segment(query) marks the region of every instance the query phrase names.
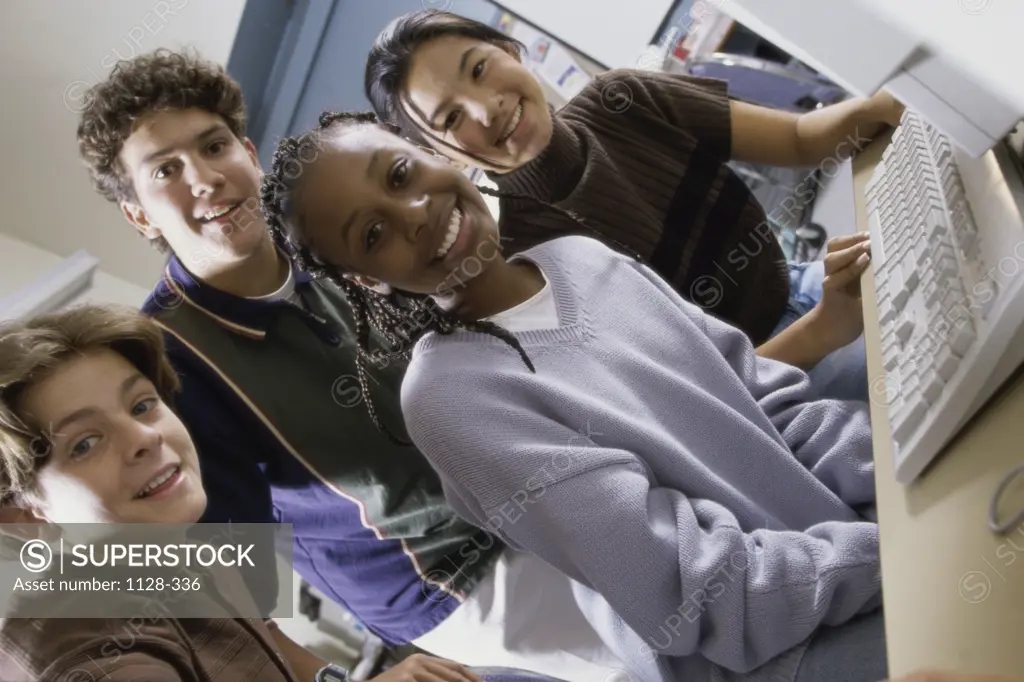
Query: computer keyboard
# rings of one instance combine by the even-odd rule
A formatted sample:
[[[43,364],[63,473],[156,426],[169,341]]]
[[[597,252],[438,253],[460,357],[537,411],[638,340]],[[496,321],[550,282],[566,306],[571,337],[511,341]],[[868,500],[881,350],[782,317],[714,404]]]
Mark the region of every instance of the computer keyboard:
[[[897,481],[905,484],[914,480],[1024,360],[1024,190],[1018,163],[1002,144],[978,159],[959,149],[915,112],[907,110],[867,187],[866,197],[879,318],[884,375],[871,383],[871,399],[886,404],[892,436]]]

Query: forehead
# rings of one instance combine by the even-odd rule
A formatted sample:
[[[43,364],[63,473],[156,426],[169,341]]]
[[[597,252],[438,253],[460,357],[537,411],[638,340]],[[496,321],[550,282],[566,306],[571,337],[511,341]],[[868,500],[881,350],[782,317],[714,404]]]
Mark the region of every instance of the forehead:
[[[486,51],[493,46],[483,41],[462,36],[443,36],[425,42],[416,49],[411,60],[409,73],[406,86],[411,96],[422,97],[436,96],[459,82],[461,59],[471,49]]]
[[[219,129],[228,132],[227,125],[219,115],[200,109],[155,111],[142,117],[135,125],[131,134],[125,142],[121,155],[127,165],[138,163],[148,155],[160,150],[187,147],[195,143],[198,137],[204,133]]]
[[[51,423],[76,410],[108,399],[112,391],[118,391],[125,379],[136,373],[134,366],[119,354],[108,349],[97,349],[86,353],[73,355],[53,369],[42,379],[27,389],[22,399],[25,410],[41,423]]]
[[[317,198],[324,196],[324,190],[328,191],[328,196],[336,196],[338,192],[357,195],[364,191],[361,185],[378,181],[376,177],[367,177],[371,162],[378,173],[387,166],[382,164],[398,154],[416,155],[422,152],[405,140],[372,124],[367,124],[345,128],[324,138],[323,147],[305,184],[303,194]]]

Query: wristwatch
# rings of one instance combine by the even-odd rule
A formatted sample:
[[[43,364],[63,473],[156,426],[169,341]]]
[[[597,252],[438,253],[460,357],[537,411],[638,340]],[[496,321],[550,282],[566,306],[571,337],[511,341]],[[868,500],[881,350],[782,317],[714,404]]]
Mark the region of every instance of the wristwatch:
[[[347,670],[333,663],[329,663],[318,671],[314,682],[348,682],[349,678]]]

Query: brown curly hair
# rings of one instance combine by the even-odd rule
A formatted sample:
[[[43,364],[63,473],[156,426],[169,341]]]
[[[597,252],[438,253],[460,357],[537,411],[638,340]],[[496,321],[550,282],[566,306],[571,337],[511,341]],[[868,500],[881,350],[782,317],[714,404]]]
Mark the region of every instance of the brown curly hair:
[[[55,313],[0,324],[0,505],[17,502],[21,496],[34,490],[37,474],[49,459],[49,435],[22,412],[21,398],[27,389],[40,382],[69,359],[100,349],[109,349],[123,356],[153,383],[162,400],[173,409],[173,397],[180,389],[180,382],[166,354],[163,334],[157,324],[135,309],[127,306],[84,304]]]
[[[77,131],[79,151],[97,191],[111,202],[138,201],[133,186],[119,160],[119,155],[125,142],[134,131],[138,121],[153,112],[197,108],[221,116],[233,134],[241,141],[246,137],[246,115],[243,95],[240,85],[228,75],[223,67],[203,59],[195,52],[188,50],[176,52],[164,48],[131,59],[118,62],[106,80],[91,87],[84,95],[84,107]],[[169,244],[161,237],[152,241],[160,252],[169,252]]]

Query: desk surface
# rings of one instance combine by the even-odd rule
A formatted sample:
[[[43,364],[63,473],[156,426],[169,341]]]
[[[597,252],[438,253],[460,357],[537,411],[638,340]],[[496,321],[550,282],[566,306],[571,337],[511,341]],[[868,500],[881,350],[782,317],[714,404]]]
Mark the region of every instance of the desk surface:
[[[1011,381],[916,482],[905,488],[894,479],[890,433],[882,398],[872,400],[871,413],[873,427],[885,615],[890,675],[895,677],[923,667],[1016,675],[1024,673],[1024,523],[1002,538],[987,530],[989,501],[1002,477],[1024,459],[1024,377]],[[870,268],[862,281],[869,383],[877,389],[883,380],[875,290]],[[889,139],[888,135],[871,144],[853,160],[855,200],[858,230],[867,230],[864,188]],[[1024,485],[1016,485],[1004,500],[1007,511],[1024,507]]]

